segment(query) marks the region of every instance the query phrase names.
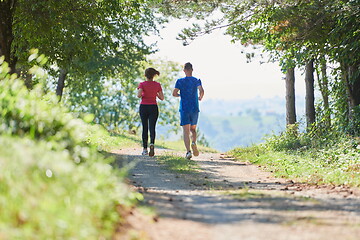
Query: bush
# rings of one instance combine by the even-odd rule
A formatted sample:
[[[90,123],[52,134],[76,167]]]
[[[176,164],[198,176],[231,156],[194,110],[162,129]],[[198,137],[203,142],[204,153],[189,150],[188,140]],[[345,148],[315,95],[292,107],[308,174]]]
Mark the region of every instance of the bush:
[[[298,127],[297,123],[292,125],[288,125],[285,132],[284,132],[279,135],[274,135],[267,138],[265,146],[275,151],[294,150],[299,148],[302,146],[301,141],[301,135],[298,131]]]
[[[98,151],[99,140],[105,141],[111,137],[101,127],[87,124],[91,118],[86,121],[75,117],[65,108],[58,103],[56,96],[49,94],[44,94],[40,84],[32,90],[28,90],[17,76],[7,74],[8,68],[5,62],[0,67],[0,177],[0,239],[109,239],[114,232],[115,225],[121,220],[121,215],[117,208],[126,206],[142,196],[131,192],[125,184],[119,170],[113,169],[110,165],[110,159],[105,159]]]
[[[57,151],[49,149],[48,143],[44,141],[34,141],[28,138],[0,137],[0,163],[2,170],[0,174],[0,213],[0,239],[7,239],[108,239],[113,234],[115,226],[121,218],[116,209],[119,204],[130,203],[132,196],[127,186],[123,184],[118,172],[109,165],[103,163],[103,158],[99,155],[88,156],[89,161],[80,165],[71,160],[71,155],[66,151]]]
[[[81,119],[76,118],[57,102],[56,96],[50,94],[44,95],[39,87],[29,91],[24,85],[22,80],[18,79],[11,80],[6,78],[5,80],[0,81],[0,134],[3,135],[25,137],[36,140],[43,140],[52,143],[57,143],[52,146],[58,149],[66,149],[73,155],[73,159],[77,162],[85,159],[88,154],[89,149],[84,148],[86,140],[88,125]]]

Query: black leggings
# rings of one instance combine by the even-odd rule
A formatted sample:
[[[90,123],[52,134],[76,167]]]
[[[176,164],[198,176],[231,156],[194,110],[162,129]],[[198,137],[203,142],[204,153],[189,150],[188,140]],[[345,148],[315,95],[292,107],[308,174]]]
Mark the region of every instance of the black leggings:
[[[147,148],[148,142],[148,131],[150,131],[150,143],[154,144],[155,142],[155,138],[156,134],[155,129],[156,124],[159,114],[158,106],[156,105],[147,105],[141,104],[139,110],[143,129],[142,134],[143,148]]]

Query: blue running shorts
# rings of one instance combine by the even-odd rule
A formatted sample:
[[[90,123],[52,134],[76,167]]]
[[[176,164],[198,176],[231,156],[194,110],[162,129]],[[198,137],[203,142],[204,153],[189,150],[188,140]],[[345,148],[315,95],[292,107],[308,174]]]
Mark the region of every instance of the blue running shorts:
[[[188,124],[193,125],[197,125],[198,120],[199,112],[180,112],[180,125],[183,126]]]

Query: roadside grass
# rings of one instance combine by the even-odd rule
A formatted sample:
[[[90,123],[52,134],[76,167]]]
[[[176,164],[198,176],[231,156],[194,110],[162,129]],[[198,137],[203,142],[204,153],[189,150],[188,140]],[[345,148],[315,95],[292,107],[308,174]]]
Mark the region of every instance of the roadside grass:
[[[317,149],[285,151],[276,151],[266,148],[262,145],[253,145],[255,146],[244,148],[236,148],[228,152],[228,154],[238,159],[251,161],[249,162],[263,166],[269,171],[273,172],[275,176],[279,177],[288,178],[312,184],[323,184],[344,185],[360,187],[360,154],[357,149],[349,148],[345,148],[340,145],[325,149]]]
[[[103,127],[99,125],[93,125],[88,131],[87,136],[88,136],[87,140],[89,144],[96,146],[99,151],[106,151],[108,152],[115,149],[121,148],[125,148],[140,147],[141,145],[141,140],[138,136],[124,132],[120,133],[116,132],[109,132]]]
[[[176,177],[182,178],[186,179],[189,184],[206,190],[215,191],[223,189],[223,184],[214,182],[203,176],[201,170],[200,166],[198,165],[196,161],[192,160],[184,159],[186,158],[173,154],[164,154],[166,155],[157,156],[155,159],[167,169],[172,172],[176,174]]]
[[[166,166],[166,168],[177,173],[181,173],[192,174],[199,172],[200,168],[198,164],[195,161],[186,159],[183,157],[178,156],[174,154],[167,154],[165,155],[157,156],[156,158],[158,162]]]
[[[251,190],[248,188],[242,188],[244,189],[220,191],[222,192],[220,193],[224,195],[230,196],[235,199],[239,200],[256,199],[260,199],[265,197],[266,196],[271,196],[257,190]]]
[[[181,177],[185,179],[192,185],[204,189],[216,192],[217,191],[223,191],[223,189],[227,189],[223,182],[216,182],[212,181],[202,174],[201,168],[195,160],[189,160],[185,158],[174,153],[167,153],[167,154],[156,156],[156,160],[165,167],[165,168],[174,173],[177,174],[177,177]]]

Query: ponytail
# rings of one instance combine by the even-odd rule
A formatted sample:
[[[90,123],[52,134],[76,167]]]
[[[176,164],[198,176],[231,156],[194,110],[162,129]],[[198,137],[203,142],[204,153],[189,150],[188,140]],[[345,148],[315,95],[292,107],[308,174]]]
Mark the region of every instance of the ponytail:
[[[159,77],[160,73],[160,72],[153,68],[147,68],[145,71],[145,75],[147,79],[153,79],[155,75],[158,75]]]

